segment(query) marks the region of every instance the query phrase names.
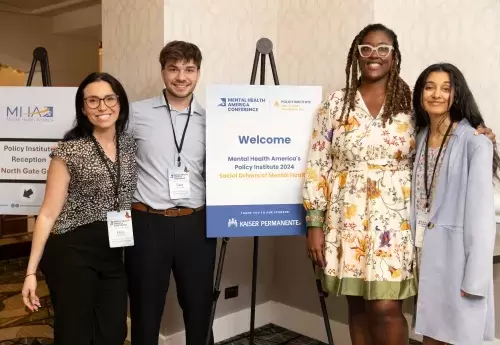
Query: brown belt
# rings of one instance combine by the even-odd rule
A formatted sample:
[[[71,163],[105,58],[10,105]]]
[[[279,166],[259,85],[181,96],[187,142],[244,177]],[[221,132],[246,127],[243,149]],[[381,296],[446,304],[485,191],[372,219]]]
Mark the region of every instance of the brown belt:
[[[169,217],[176,217],[189,215],[201,210],[205,207],[204,205],[200,207],[196,208],[172,208],[164,210],[157,210],[152,208],[145,204],[138,202],[132,203],[133,209],[145,212],[163,215]]]

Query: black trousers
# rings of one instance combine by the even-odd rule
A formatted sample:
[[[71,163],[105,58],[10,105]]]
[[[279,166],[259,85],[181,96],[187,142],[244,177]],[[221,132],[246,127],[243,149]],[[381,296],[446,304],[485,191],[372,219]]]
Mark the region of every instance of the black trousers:
[[[78,228],[63,234],[50,236],[47,242],[41,262],[40,267],[46,279],[54,309],[54,345],[123,345],[127,335],[127,284],[123,259],[123,248],[110,248],[106,222],[95,222]]]
[[[204,345],[207,333],[213,297],[213,283],[216,252],[216,239],[206,239],[206,213],[204,209],[190,215],[175,217],[171,217],[132,210],[135,246],[125,248],[125,261],[128,279],[131,320],[131,336],[133,345],[157,345],[160,328],[171,271],[172,270],[176,284],[178,301],[183,313],[186,337],[186,345]]]

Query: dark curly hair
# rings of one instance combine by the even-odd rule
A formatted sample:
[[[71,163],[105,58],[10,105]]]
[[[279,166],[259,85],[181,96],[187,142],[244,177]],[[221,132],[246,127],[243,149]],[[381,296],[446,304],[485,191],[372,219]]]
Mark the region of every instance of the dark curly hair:
[[[401,55],[396,34],[390,29],[381,24],[372,24],[365,27],[354,39],[352,43],[348,54],[346,68],[346,85],[344,91],[345,97],[340,118],[340,122],[345,118],[346,123],[348,120],[349,111],[355,109],[355,99],[356,93],[360,85],[360,80],[358,77],[359,54],[358,47],[369,32],[379,31],[383,32],[389,36],[393,42],[394,63],[391,67],[387,91],[382,118],[384,127],[388,119],[392,124],[392,117],[400,113],[412,113],[411,90],[407,83],[400,77],[401,61]],[[345,115],[347,109],[347,117]]]

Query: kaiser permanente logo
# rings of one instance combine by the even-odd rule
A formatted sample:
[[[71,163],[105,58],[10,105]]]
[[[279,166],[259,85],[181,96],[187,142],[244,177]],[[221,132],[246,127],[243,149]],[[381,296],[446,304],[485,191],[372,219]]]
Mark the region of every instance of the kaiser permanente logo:
[[[220,98],[221,102],[217,107],[223,107],[232,112],[258,112],[259,108],[258,107],[259,104],[266,103],[266,98],[244,98],[232,97],[230,98]]]
[[[6,109],[6,120],[14,122],[52,122],[54,119],[54,106],[7,106]]]
[[[293,219],[273,220],[264,220],[238,221],[234,218],[230,218],[228,221],[228,228],[235,227],[254,227],[285,226],[301,226],[301,221]]]
[[[291,100],[286,99],[282,100],[275,100],[274,105],[274,107],[280,110],[285,111],[304,111],[304,105],[310,105],[312,101],[308,100]]]

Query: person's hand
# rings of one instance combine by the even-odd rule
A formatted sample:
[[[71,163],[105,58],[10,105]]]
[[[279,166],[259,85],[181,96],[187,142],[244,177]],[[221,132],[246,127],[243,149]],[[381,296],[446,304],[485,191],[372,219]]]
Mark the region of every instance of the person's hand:
[[[483,125],[479,125],[476,129],[476,130],[475,134],[478,135],[483,134],[487,136],[492,142],[495,146],[496,144],[496,136],[493,132],[491,128],[484,127]]]
[[[41,307],[39,299],[36,295],[36,290],[37,284],[36,275],[28,275],[25,279],[22,291],[22,295],[24,304],[32,311],[38,311],[38,308]]]
[[[324,257],[325,239],[324,233],[322,227],[309,227],[307,237],[308,256],[313,262],[313,263],[323,269],[326,265],[326,261]]]

